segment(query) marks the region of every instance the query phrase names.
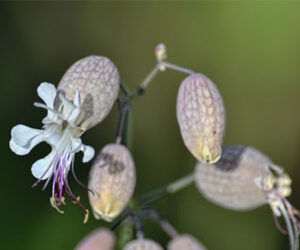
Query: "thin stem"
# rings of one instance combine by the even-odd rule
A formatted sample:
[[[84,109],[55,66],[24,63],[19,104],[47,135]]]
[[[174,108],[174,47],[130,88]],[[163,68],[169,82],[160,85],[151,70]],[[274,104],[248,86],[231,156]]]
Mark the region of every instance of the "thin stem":
[[[174,193],[184,188],[190,184],[194,181],[194,175],[192,174],[189,175],[184,177],[168,185],[166,188],[169,193]]]
[[[111,231],[115,231],[128,217],[132,216],[132,212],[130,210],[126,210],[125,213],[124,211],[122,215],[110,228]]]
[[[165,187],[157,189],[145,195],[138,200],[137,205],[138,206],[142,206],[149,203],[161,198],[169,194],[174,193],[186,187],[194,181],[194,177],[193,174],[191,174],[189,175],[179,179],[176,181],[171,183]]]
[[[126,98],[122,99],[118,99],[118,104],[120,113],[120,117],[117,132],[117,137],[116,141],[117,143],[121,143],[124,129],[126,118],[130,109],[130,107],[129,100]]]
[[[131,94],[131,92],[128,88],[121,79],[120,83],[120,87],[123,92],[125,96],[130,96]]]
[[[132,130],[133,130],[132,127],[133,125],[132,120],[132,116],[131,103],[129,103],[129,106],[126,118],[126,124],[125,128],[126,132],[124,135],[124,145],[126,145],[129,149],[131,152],[132,148]]]
[[[164,218],[158,213],[156,209],[152,208],[147,208],[143,210],[144,216],[146,216],[156,223],[159,224],[163,231],[171,238],[172,238],[178,235],[178,233],[176,229]]]
[[[139,213],[136,213],[134,218],[135,222],[136,233],[136,237],[139,239],[143,239],[144,237],[144,228],[143,221]]]
[[[133,225],[131,220],[125,220],[124,223],[122,223],[121,227],[120,227],[117,239],[117,245],[115,249],[118,250],[123,250],[126,244],[134,238],[134,232]]]
[[[160,223],[161,228],[162,228],[169,237],[172,238],[176,237],[178,234],[178,233],[174,227],[167,221],[165,220],[161,220]]]
[[[194,72],[194,71],[187,69],[183,67],[179,66],[166,62],[162,62],[161,65],[173,70],[181,72],[188,74],[193,74]]]
[[[160,67],[159,69],[159,64],[156,64],[156,65],[152,70],[141,83],[140,86],[139,84],[136,90],[136,95],[140,96],[140,95],[144,94],[145,91],[151,81],[154,77],[159,71]]]

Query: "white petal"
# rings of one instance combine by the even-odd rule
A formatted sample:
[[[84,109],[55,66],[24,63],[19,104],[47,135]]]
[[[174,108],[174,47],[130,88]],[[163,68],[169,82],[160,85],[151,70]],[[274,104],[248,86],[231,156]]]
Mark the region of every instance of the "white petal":
[[[93,147],[82,144],[82,140],[79,138],[73,138],[72,141],[72,152],[74,153],[78,153],[76,152],[82,151],[83,153],[83,163],[85,163],[89,161],[94,157],[95,153],[95,151]]]
[[[66,119],[68,119],[72,112],[75,107],[72,102],[69,101],[64,95],[60,94],[59,96],[62,102],[63,108],[63,117]]]
[[[53,84],[44,82],[45,83],[41,83],[37,89],[38,94],[41,99],[46,103],[46,105],[52,108],[54,107],[54,103],[57,92],[55,87]]]
[[[68,118],[68,122],[72,125],[74,125],[74,123],[78,117],[80,113],[80,109],[78,108],[74,108],[72,112]]]
[[[77,88],[76,92],[73,102],[76,107],[80,108],[81,103],[79,90]]]
[[[13,140],[10,140],[9,144],[10,148],[15,154],[20,155],[25,155],[29,153],[31,149],[21,147],[16,144],[15,143]]]
[[[82,150],[82,145],[83,147],[82,140],[79,138],[72,138],[72,142],[71,146],[72,148],[72,152],[75,153],[80,152],[78,151]]]
[[[42,123],[45,124],[54,123],[52,122],[57,122],[58,116],[59,113],[57,111],[50,107],[45,104],[40,103],[36,102],[34,104],[35,107],[42,108],[47,110],[47,116],[43,119]]]
[[[29,143],[30,143],[31,140],[37,136],[43,133],[43,130],[37,129],[32,128],[24,125],[19,124],[19,125],[14,126],[11,131],[12,140],[14,140],[16,144],[20,146],[24,146]]]
[[[12,151],[19,155],[23,155],[28,153],[32,150],[31,149],[44,140],[44,137],[43,130],[35,129],[28,127],[24,125],[18,125],[14,127],[13,127],[11,132],[11,136],[10,147]]]
[[[83,154],[83,158],[82,162],[84,163],[88,162],[94,157],[95,153],[95,152],[94,148],[90,146],[82,145],[82,149],[84,156]]]
[[[53,151],[45,157],[37,161],[33,164],[31,169],[32,173],[35,178],[40,179],[40,178],[43,180],[48,178],[53,172],[53,167],[55,163],[56,152],[54,151]],[[47,173],[44,172],[48,169]]]

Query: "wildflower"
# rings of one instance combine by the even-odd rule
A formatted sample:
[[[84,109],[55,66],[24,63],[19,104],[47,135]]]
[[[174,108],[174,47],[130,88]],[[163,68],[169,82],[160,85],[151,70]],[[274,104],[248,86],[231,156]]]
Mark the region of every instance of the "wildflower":
[[[125,246],[124,250],[163,250],[163,249],[159,244],[152,240],[146,239],[138,239],[130,242]]]
[[[177,117],[184,143],[189,150],[199,161],[203,162],[214,163],[221,157],[221,148],[223,139],[225,132],[225,109],[222,98],[216,86],[212,81],[202,74],[197,73],[189,76],[182,82],[178,92],[177,103]]]
[[[50,145],[52,150],[46,157],[35,162],[32,166],[32,175],[39,180],[32,186],[35,186],[43,180],[46,180],[43,189],[44,191],[53,176],[52,191],[52,195],[50,199],[51,205],[62,213],[59,207],[64,202],[65,194],[67,194],[87,212],[88,212],[72,192],[68,182],[68,174],[71,168],[75,180],[81,185],[84,186],[77,178],[74,171],[74,158],[76,153],[83,151],[83,163],[90,161],[94,155],[94,148],[84,145],[80,137],[88,129],[94,126],[104,119],[111,108],[117,97],[119,89],[119,76],[115,67],[107,58],[95,56],[91,56],[83,59],[75,63],[65,74],[60,82],[57,90],[54,85],[47,83],[40,84],[37,90],[39,96],[45,103],[34,103],[35,106],[47,110],[47,116],[42,120],[43,126],[41,130],[28,127],[24,125],[18,125],[13,128],[11,134],[10,149],[18,155],[25,155],[29,153],[33,147],[44,141]]]
[[[117,144],[108,144],[100,152],[91,169],[88,187],[94,192],[89,194],[89,199],[95,218],[111,221],[115,218],[122,212],[129,202],[133,194],[136,181],[135,164],[129,151],[125,146],[115,143]]]
[[[75,250],[114,250],[115,242],[116,242],[116,238],[113,232],[105,228],[100,228],[95,230],[87,236],[76,246]]]
[[[275,165],[269,158],[259,151],[251,147],[239,146],[228,146],[223,149],[223,153],[221,159],[215,164],[198,163],[196,167],[195,176],[195,182],[200,192],[207,198],[213,202],[223,207],[235,210],[248,210],[256,208],[266,204],[269,204],[273,213],[276,224],[280,231],[289,234],[291,250],[296,250],[299,246],[299,242],[298,238],[300,227],[299,218],[300,220],[300,214],[287,199],[291,192],[291,180],[288,175],[284,173],[283,169]],[[281,228],[277,218],[283,216],[287,227],[287,231]]]
[[[184,234],[186,235],[178,235],[173,238],[168,244],[167,250],[206,250],[206,248],[196,239],[193,236]]]

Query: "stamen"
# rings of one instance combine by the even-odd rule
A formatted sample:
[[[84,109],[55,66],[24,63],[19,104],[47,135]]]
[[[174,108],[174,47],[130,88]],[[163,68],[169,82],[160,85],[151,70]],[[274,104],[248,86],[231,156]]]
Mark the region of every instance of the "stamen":
[[[61,202],[63,205],[67,205],[66,200],[65,202],[65,197],[63,197],[65,196],[61,197]]]
[[[295,241],[295,249],[298,249],[299,247],[299,223],[296,218],[295,218],[293,209],[291,205],[288,201],[287,201],[288,200],[283,198],[283,201],[288,210],[289,216],[292,222],[293,227],[294,231]]]
[[[274,220],[275,224],[277,228],[282,234],[286,235],[287,233],[288,232],[284,229],[283,228],[280,223],[277,216],[276,216],[274,212],[272,213]]]
[[[57,167],[54,167],[54,171],[53,176],[54,174],[53,178],[52,191],[52,197],[55,197],[55,190],[57,179],[58,172],[56,168]]]
[[[59,193],[58,202],[58,206],[62,205],[61,204],[61,201],[62,195],[64,184],[64,169],[66,166],[66,159],[64,158],[62,159],[60,159],[60,161],[58,169],[58,187]]]
[[[63,214],[65,212],[59,209],[61,208],[58,207],[54,197],[50,197],[50,203],[52,207],[56,209],[59,213]]]
[[[287,226],[289,238],[290,240],[290,244],[291,250],[297,250],[299,249],[295,248],[295,236],[292,225],[291,224],[290,218],[287,212],[287,210],[283,203],[283,202],[280,198],[278,199],[280,208],[281,211]]]
[[[74,165],[74,161],[72,161],[72,166],[71,168],[72,174],[76,182],[86,190],[90,192],[94,195],[95,195],[94,191],[89,188],[78,179],[75,173]]]
[[[300,220],[300,213],[298,209],[289,202],[286,200],[292,208],[293,212],[293,213],[296,217],[297,218]]]
[[[65,180],[66,193],[71,196],[76,203],[84,210],[85,216],[83,223],[85,224],[87,222],[89,215],[89,210],[84,207],[84,206],[77,198],[72,192],[68,183],[68,181],[66,177]]]

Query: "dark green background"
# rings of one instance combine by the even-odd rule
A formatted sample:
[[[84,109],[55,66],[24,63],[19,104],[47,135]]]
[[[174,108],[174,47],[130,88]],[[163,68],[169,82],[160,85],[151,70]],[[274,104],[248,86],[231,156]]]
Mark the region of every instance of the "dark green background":
[[[91,217],[87,225],[82,225],[83,213],[74,205],[66,206],[64,215],[58,214],[49,204],[50,190],[40,192],[41,186],[31,190],[31,184],[35,181],[29,170],[33,162],[47,154],[49,147],[45,145],[38,146],[28,156],[18,157],[9,150],[10,128],[20,123],[39,128],[45,112],[33,107],[33,102],[40,101],[35,91],[40,82],[46,81],[57,84],[66,69],[76,60],[92,54],[108,56],[117,66],[124,81],[131,87],[137,85],[155,64],[153,49],[158,42],[167,43],[169,61],[206,74],[217,84],[223,96],[227,110],[227,128],[225,144],[242,144],[254,146],[266,153],[279,165],[284,166],[293,179],[293,194],[289,199],[300,208],[300,125],[300,2],[234,2],[91,2],[87,3],[55,2],[20,2],[0,4],[1,50],[0,68],[1,190],[1,248],[38,250],[57,249],[71,249],[91,230],[104,224]],[[163,185],[193,171],[195,161],[182,143],[176,119],[175,106],[178,87],[186,75],[176,72],[168,71],[158,75],[151,84],[146,95],[136,100],[133,106],[134,120],[133,154],[136,162],[138,177],[136,191],[138,195]],[[180,232],[193,234],[211,250],[276,250],[288,249],[288,240],[276,230],[270,210],[267,206],[250,212],[235,212],[221,208],[205,200],[193,185],[185,190],[155,203],[161,213],[166,216]],[[98,150],[114,140],[118,116],[116,106],[104,122],[86,133],[83,138],[84,142]],[[146,236],[165,244],[168,238],[152,224],[146,223]],[[78,176],[86,183],[90,164],[81,164],[79,156],[76,162]],[[86,192],[72,182],[73,191],[81,195],[83,201],[88,205]]]

